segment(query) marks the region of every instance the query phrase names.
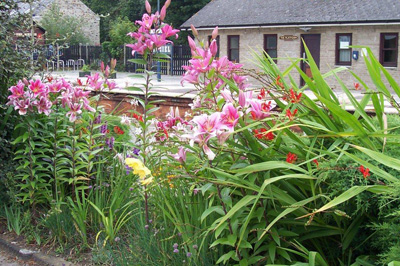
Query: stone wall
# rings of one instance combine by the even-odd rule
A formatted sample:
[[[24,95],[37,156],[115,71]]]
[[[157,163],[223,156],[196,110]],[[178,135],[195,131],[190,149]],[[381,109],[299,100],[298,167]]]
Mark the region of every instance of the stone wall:
[[[89,8],[80,0],[54,0],[53,3],[60,7],[62,13],[68,16],[75,17],[82,21],[82,30],[85,35],[88,39],[88,45],[100,45],[100,17],[96,14]],[[47,11],[47,9],[42,11],[42,14],[45,14]]]
[[[257,68],[253,61],[252,50],[260,54],[263,48],[264,34],[278,34],[278,59],[278,66],[281,71],[285,69],[292,63],[286,57],[296,58],[300,58],[301,41],[300,34],[321,34],[320,61],[320,69],[323,74],[336,67],[335,63],[336,33],[352,33],[352,45],[358,45],[369,46],[377,58],[379,58],[380,33],[391,33],[400,31],[400,25],[389,25],[385,26],[341,26],[319,27],[312,26],[310,32],[305,32],[297,27],[267,28],[243,29],[219,29],[220,41],[220,56],[227,56],[227,35],[240,35],[240,63],[244,64],[246,68]],[[347,68],[354,72],[364,80],[373,87],[365,66],[364,59],[361,55],[360,49],[352,49],[360,51],[358,60],[352,60],[351,65]],[[356,80],[348,71],[342,71],[338,75],[350,89],[353,85]],[[398,67],[386,68],[399,83],[400,81],[399,73],[400,61],[398,56]],[[200,39],[207,40],[207,35],[211,35],[211,30],[199,30]],[[339,88],[340,86],[334,77],[330,77],[327,82],[334,88]],[[291,35],[299,37],[295,40],[280,40],[279,37],[283,35]],[[300,76],[297,74],[293,74],[294,80],[300,82]]]

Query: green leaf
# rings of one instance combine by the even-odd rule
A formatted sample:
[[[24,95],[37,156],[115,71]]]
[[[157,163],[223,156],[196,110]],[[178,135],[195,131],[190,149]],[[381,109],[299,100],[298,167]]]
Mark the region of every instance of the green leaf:
[[[203,222],[211,213],[216,212],[221,215],[224,215],[224,212],[222,206],[212,206],[214,207],[210,207],[204,211],[201,217],[201,222]]]
[[[231,257],[235,256],[235,251],[231,251],[221,256],[216,263],[217,264],[221,263],[222,261],[225,264]]]
[[[145,65],[147,64],[146,60],[142,59],[130,59],[127,61],[137,64]]]
[[[232,171],[236,173],[236,175],[240,175],[257,172],[271,170],[282,168],[285,169],[289,169],[297,171],[304,173],[308,173],[307,171],[293,164],[287,163],[288,162],[276,161],[269,161],[261,163],[255,164],[254,164],[244,168],[237,170]]]

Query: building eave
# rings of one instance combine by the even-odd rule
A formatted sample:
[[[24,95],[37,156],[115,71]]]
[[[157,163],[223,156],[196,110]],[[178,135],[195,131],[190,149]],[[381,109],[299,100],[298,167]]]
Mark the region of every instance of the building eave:
[[[335,22],[326,22],[328,23],[323,22],[301,23],[279,24],[260,24],[238,25],[224,25],[206,26],[201,26],[195,28],[198,30],[213,30],[217,26],[220,30],[227,29],[247,29],[270,28],[297,28],[310,26],[319,27],[323,27],[346,26],[379,26],[400,25],[400,20],[392,20],[390,21],[357,21]],[[180,27],[181,30],[187,31],[191,31],[191,27]]]

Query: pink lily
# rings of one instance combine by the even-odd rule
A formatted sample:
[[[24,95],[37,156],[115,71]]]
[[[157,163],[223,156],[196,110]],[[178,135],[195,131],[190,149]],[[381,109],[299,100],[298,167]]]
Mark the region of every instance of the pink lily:
[[[221,113],[219,112],[214,112],[212,115],[208,116],[207,114],[203,114],[199,116],[197,116],[193,118],[193,122],[197,124],[197,131],[195,131],[194,135],[196,136],[205,134],[211,136],[216,136],[218,130],[219,130],[223,127],[223,123],[221,121]]]
[[[27,112],[27,110],[31,108],[30,103],[30,99],[23,99],[19,100],[15,100],[13,104],[15,109],[15,110],[19,110],[19,114],[21,115],[25,115]]]
[[[30,81],[30,85],[27,87],[33,92],[34,96],[36,96],[44,92],[45,92],[45,85],[38,79],[34,81],[32,80]]]
[[[234,107],[232,103],[229,103],[224,106],[222,111],[221,114],[222,123],[227,127],[230,132],[234,131],[234,128],[238,121],[240,117],[238,110]]]
[[[247,111],[247,112],[251,114],[253,119],[256,120],[264,119],[265,118],[270,116],[269,112],[269,108],[265,108],[265,106],[269,106],[264,103],[262,103],[256,100],[253,100],[249,102],[251,106]]]
[[[187,149],[186,149],[182,147],[180,147],[178,151],[179,152],[175,154],[171,154],[172,157],[181,163],[187,162],[186,161],[186,155]]]
[[[35,104],[36,108],[37,106],[38,112],[39,114],[44,113],[45,115],[49,115],[51,111],[52,102],[50,101],[49,101],[47,97],[41,96],[39,101],[36,101]]]
[[[253,91],[246,91],[240,90],[239,93],[239,105],[243,108],[244,108],[248,107],[249,103],[249,102],[252,98]]]
[[[10,90],[12,94],[9,97],[8,95],[8,99],[16,99],[20,98],[24,96],[24,90],[25,84],[20,80],[16,86],[13,86],[9,88],[9,92]]]
[[[77,119],[77,115],[81,114],[82,112],[81,107],[82,109],[82,104],[74,103],[70,103],[69,105],[70,111],[67,112],[66,117],[69,117],[69,121],[72,122],[73,122]]]

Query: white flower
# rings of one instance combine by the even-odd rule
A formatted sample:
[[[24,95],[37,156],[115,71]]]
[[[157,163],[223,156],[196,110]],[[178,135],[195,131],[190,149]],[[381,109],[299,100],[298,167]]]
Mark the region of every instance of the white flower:
[[[136,99],[131,99],[129,102],[131,105],[138,106],[138,100]]]
[[[121,123],[123,124],[130,125],[130,122],[131,124],[130,118],[125,115],[124,114],[121,118]]]

